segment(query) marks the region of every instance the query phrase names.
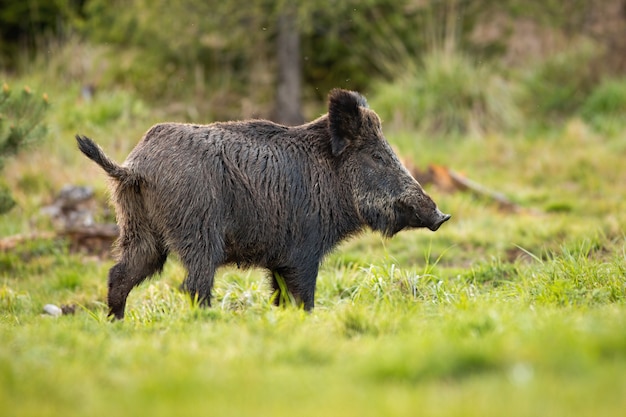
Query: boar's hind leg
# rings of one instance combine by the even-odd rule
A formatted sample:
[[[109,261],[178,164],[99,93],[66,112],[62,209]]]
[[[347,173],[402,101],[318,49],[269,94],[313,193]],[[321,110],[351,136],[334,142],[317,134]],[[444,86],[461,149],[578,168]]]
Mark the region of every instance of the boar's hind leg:
[[[117,319],[123,319],[127,297],[131,290],[149,276],[161,271],[167,258],[168,252],[162,245],[155,243],[156,239],[152,242],[154,245],[147,245],[147,241],[151,241],[153,239],[138,239],[131,241],[122,237],[120,248],[121,254],[119,262],[110,269],[108,281],[108,304],[110,311],[108,316],[113,316]]]

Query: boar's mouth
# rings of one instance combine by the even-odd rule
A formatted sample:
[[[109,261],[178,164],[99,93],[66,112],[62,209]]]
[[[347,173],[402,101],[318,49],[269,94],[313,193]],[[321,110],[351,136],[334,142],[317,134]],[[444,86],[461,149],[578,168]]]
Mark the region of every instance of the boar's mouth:
[[[438,219],[434,222],[427,226],[431,231],[435,231],[439,229],[440,226],[451,218],[451,214],[446,214],[439,212],[438,215]]]
[[[408,204],[399,204],[397,208],[398,218],[399,222],[398,227],[398,231],[405,228],[427,228],[432,231],[437,231],[441,225],[450,219],[451,215],[442,213],[435,205],[428,213],[424,213],[423,211]]]

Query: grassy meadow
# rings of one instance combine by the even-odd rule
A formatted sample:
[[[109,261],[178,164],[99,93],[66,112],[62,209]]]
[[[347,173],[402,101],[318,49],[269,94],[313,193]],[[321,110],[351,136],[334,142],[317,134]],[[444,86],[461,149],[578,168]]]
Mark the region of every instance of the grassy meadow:
[[[369,232],[344,243],[325,260],[319,275],[315,311],[309,316],[296,308],[273,308],[264,271],[224,268],[217,275],[213,309],[196,308],[177,290],[186,273],[173,256],[160,277],[143,284],[130,294],[125,322],[110,323],[106,317],[106,274],[113,260],[70,251],[67,241],[53,239],[31,240],[0,254],[0,416],[220,415],[437,416],[623,416],[626,402],[626,132],[601,133],[575,117],[559,127],[528,133],[484,135],[480,137],[435,139],[412,131],[387,129],[386,135],[402,156],[423,169],[431,163],[445,165],[491,189],[502,192],[523,209],[516,213],[503,211],[491,200],[463,192],[448,193],[432,186],[425,187],[443,211],[454,215],[438,232],[406,231],[389,240]],[[152,123],[175,117],[123,91],[99,91],[91,102],[80,99],[80,84],[69,82],[55,84],[42,75],[8,80],[17,87],[27,84],[37,92],[47,91],[51,101],[46,139],[8,162],[2,174],[19,205],[0,218],[0,237],[54,230],[51,220],[39,211],[66,184],[93,185],[100,208],[107,207],[106,175],[75,148],[74,133],[81,133],[93,138],[114,158],[121,161]],[[76,304],[76,313],[55,318],[42,313],[44,304]],[[102,208],[96,219],[109,222],[113,216]]]

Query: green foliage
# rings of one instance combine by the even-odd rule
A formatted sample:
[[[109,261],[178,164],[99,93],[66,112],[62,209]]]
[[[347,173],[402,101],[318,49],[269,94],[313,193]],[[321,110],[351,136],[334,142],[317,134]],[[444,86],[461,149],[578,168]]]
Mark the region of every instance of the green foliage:
[[[58,104],[63,107],[65,114],[60,123],[69,130],[82,131],[89,129],[94,129],[113,124],[117,124],[121,126],[127,125],[132,120],[146,115],[146,107],[143,101],[137,98],[127,90],[106,90],[101,92],[97,92],[92,99],[78,102],[72,101]]]
[[[480,1],[452,0],[439,1],[383,0],[323,2],[271,0],[223,1],[186,0],[175,2],[135,0],[129,1],[92,0],[85,2],[59,1],[44,5],[38,1],[7,7],[0,15],[0,21],[20,36],[34,39],[48,33],[56,34],[36,44],[46,54],[41,65],[56,69],[62,78],[97,84],[99,91],[124,89],[148,102],[157,101],[178,118],[209,120],[249,117],[269,117],[275,96],[276,80],[277,19],[286,12],[294,17],[299,34],[304,96],[309,116],[317,115],[329,88],[342,87],[364,92],[378,100],[386,119],[406,128],[416,127],[438,135],[479,134],[496,131],[510,132],[519,127],[541,127],[561,122],[580,111],[602,74],[611,70],[602,45],[589,43],[588,12],[605,9],[588,0],[576,0],[565,5],[558,1]],[[509,38],[521,20],[528,20],[557,39],[561,36],[573,38],[564,52],[514,68],[501,58],[510,52]],[[603,125],[614,136],[622,127],[613,117],[590,118],[586,109],[584,119],[596,129]],[[497,39],[475,40],[477,34],[491,31],[502,34]],[[6,45],[20,46],[16,39],[9,38]],[[613,42],[607,33],[606,44]]]
[[[385,120],[395,126],[407,129],[416,128],[424,131],[429,134],[444,135],[461,135],[510,130],[519,125],[520,115],[514,95],[514,90],[510,83],[498,75],[494,67],[486,63],[482,64],[459,52],[434,51],[424,56],[422,65],[414,66],[400,78],[393,81],[379,84],[374,95],[373,106]]]
[[[12,197],[9,188],[5,185],[0,183],[0,214],[6,213],[14,207],[16,203]]]
[[[523,87],[524,96],[522,102],[523,109],[531,120],[538,120],[544,123],[553,124],[560,121],[579,110],[597,83],[599,75],[595,64],[601,55],[601,50],[595,45],[591,43],[582,43],[549,58],[539,64],[523,81]]]
[[[62,32],[66,23],[72,20],[79,12],[81,1],[71,0],[30,0],[27,2],[3,1],[0,10],[0,68],[10,67],[16,64],[15,59],[19,54],[24,52],[24,47],[28,48],[30,52],[34,52],[35,47],[43,37]]]
[[[230,119],[241,114],[242,99],[252,103],[272,101],[273,84],[266,82],[271,76],[274,49],[270,47],[270,38],[275,36],[276,2],[255,1],[249,2],[223,2],[191,0],[176,2],[118,1],[111,8],[111,2],[94,0],[85,5],[86,24],[79,29],[91,42],[111,44],[108,59],[117,61],[102,76],[102,84],[120,86],[138,93],[144,99],[168,103],[182,99],[186,111],[181,112],[186,116],[205,120]],[[249,112],[258,114],[254,108]]]
[[[237,1],[225,2],[186,0],[178,2],[148,2],[140,0],[119,2],[92,0],[85,5],[86,23],[79,28],[92,42],[113,44],[117,64],[110,67],[104,80],[138,90],[144,98],[165,100],[183,96],[195,99],[202,112],[214,118],[228,118],[240,113],[236,107],[243,96],[254,102],[272,102],[276,68],[276,20],[288,9],[295,17],[301,39],[302,75],[305,86],[304,96],[323,101],[329,88],[339,87],[368,91],[373,79],[384,77],[390,80],[398,75],[397,70],[415,57],[419,57],[429,42],[437,44],[443,35],[436,24],[456,20],[448,6],[455,10],[459,19],[463,8],[463,25],[454,23],[451,31],[458,30],[464,34],[471,31],[475,18],[486,6],[462,8],[453,1],[416,4],[412,1],[372,0],[366,1],[321,2],[272,0]]]
[[[48,107],[48,98],[45,93],[41,98],[33,94],[29,87],[25,87],[22,91],[15,93],[5,82],[0,93],[0,169],[2,168],[6,158],[15,154],[27,145],[36,141],[45,135],[46,129],[42,122],[46,111]]]
[[[523,127],[527,132],[536,127],[558,125],[572,115],[580,113],[585,121],[598,131],[615,136],[624,130],[624,83],[619,80],[608,80],[598,85],[597,62],[602,51],[590,43],[583,43],[543,61],[528,73],[523,70],[512,72],[505,78],[503,69],[492,63],[477,61],[458,51],[433,50],[423,56],[421,63],[411,63],[390,82],[379,82],[375,84],[371,103],[387,124],[398,129],[417,129],[428,135],[445,136],[468,136],[497,132],[513,133]]]
[[[14,155],[24,147],[40,139],[45,133],[46,129],[42,122],[48,105],[48,98],[45,93],[42,98],[36,97],[28,87],[17,93],[13,92],[5,82],[0,93],[0,169],[1,171],[7,158]],[[0,214],[9,211],[15,204],[6,185],[0,184]]]
[[[583,119],[599,132],[605,134],[614,135],[623,130],[626,125],[626,79],[606,79],[601,82],[591,93],[583,103],[580,112]]]

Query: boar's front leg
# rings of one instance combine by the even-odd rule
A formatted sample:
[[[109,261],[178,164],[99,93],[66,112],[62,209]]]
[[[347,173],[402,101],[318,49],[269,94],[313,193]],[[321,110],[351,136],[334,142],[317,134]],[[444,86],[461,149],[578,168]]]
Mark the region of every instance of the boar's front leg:
[[[311,311],[314,307],[316,281],[318,270],[318,264],[307,267],[285,267],[273,269],[271,278],[273,291],[275,295],[274,304],[279,306],[281,299],[285,298],[281,288],[276,278],[276,273],[283,279],[287,289],[291,295],[295,298],[297,304],[302,306],[305,311]]]
[[[193,267],[192,268],[188,268],[189,272],[182,285],[181,288],[188,293],[194,303],[196,302],[203,307],[210,307],[211,305],[212,290],[216,268],[215,266],[208,266],[199,270]]]

